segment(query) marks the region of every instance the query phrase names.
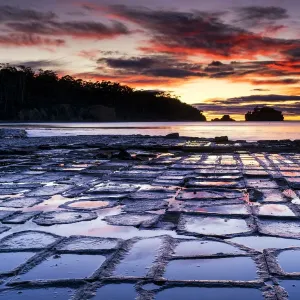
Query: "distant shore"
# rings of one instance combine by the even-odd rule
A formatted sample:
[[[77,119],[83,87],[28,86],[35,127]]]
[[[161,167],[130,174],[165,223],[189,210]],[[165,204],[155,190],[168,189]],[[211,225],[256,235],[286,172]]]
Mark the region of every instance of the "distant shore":
[[[160,136],[164,136],[171,133],[177,133],[181,136],[196,138],[211,138],[217,136],[227,136],[232,140],[244,140],[248,141],[267,140],[289,139],[293,140],[300,139],[300,121],[287,121],[285,122],[194,122],[127,122],[87,123],[70,122],[24,123],[0,123],[0,128],[13,129],[23,129],[27,131],[29,137],[45,137],[94,135],[92,136],[105,135],[137,135]]]

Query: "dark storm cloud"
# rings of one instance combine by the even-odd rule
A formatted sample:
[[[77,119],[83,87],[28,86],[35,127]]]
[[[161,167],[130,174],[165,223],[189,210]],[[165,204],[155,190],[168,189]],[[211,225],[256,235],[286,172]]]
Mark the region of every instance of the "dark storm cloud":
[[[140,48],[146,52],[158,51],[157,52],[194,55],[200,54],[223,59],[252,59],[260,55],[266,55],[281,54],[288,49],[292,51],[300,46],[300,40],[294,39],[282,39],[263,36],[237,26],[225,23],[218,15],[198,11],[188,12],[182,12],[170,10],[156,10],[140,7],[131,7],[124,5],[115,5],[108,8],[109,12],[115,16],[135,23],[147,30],[150,34],[151,38],[148,44]],[[252,13],[253,18],[263,17],[264,19],[273,20],[276,16],[285,17],[285,13],[281,9],[269,8],[262,8],[260,13],[252,8],[252,12],[248,7],[247,13]]]
[[[13,21],[47,21],[55,19],[57,17],[55,13],[51,12],[42,12],[34,10],[28,9],[22,9],[18,7],[11,6],[5,5],[7,6],[0,6],[0,22]]]

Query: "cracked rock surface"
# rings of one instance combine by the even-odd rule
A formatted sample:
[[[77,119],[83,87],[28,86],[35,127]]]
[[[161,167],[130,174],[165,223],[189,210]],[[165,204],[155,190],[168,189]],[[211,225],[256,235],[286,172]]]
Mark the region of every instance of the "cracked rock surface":
[[[214,139],[174,138],[131,136],[114,137],[104,136],[88,137],[78,137],[2,139],[0,150],[0,299],[11,300],[23,299],[96,300],[104,299],[125,300],[207,299],[280,300],[299,300],[300,289],[300,141],[221,142],[216,144]]]

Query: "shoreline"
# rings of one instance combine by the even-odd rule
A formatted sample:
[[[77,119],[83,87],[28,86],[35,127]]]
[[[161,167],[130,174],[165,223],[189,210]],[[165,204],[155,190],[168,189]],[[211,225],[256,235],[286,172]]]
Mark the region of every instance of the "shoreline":
[[[288,139],[295,140],[300,139],[300,122],[275,122],[271,123],[259,122],[233,122],[235,123],[225,122],[189,123],[181,122],[183,123],[172,122],[170,123],[58,123],[28,124],[24,125],[20,124],[14,124],[11,126],[0,125],[0,138],[1,136],[1,131],[26,130],[29,137],[83,136],[114,135],[146,135],[163,137],[171,133],[177,133],[183,137],[211,139],[216,136],[228,136],[229,139],[234,141],[241,140],[249,141],[268,140]]]
[[[126,149],[154,150],[167,151],[204,152],[208,153],[215,152],[232,153],[242,151],[256,152],[259,151],[270,153],[289,152],[300,153],[300,140],[290,140],[286,139],[278,140],[261,140],[253,142],[242,140],[226,140],[227,136],[220,139],[212,138],[178,137],[174,138],[165,136],[135,135],[79,135],[77,136],[36,137],[10,138],[1,138],[0,152],[22,151],[41,149],[47,149],[62,148],[66,149],[81,148],[92,148],[115,149],[115,150]]]
[[[212,299],[219,299],[216,287],[231,292],[226,299],[241,298],[232,294],[236,291],[254,292],[252,299],[274,298],[275,292],[268,283],[276,271],[283,279],[290,279],[290,273],[281,270],[281,261],[277,263],[277,255],[282,252],[291,255],[288,251],[300,249],[300,174],[300,141],[262,141],[258,142],[228,141],[225,137],[217,139],[179,137],[175,134],[167,137],[133,135],[121,136],[90,136],[2,138],[0,146],[1,175],[0,179],[0,250],[2,257],[5,280],[0,291],[4,296],[15,299],[17,294],[31,299],[52,298],[55,293],[62,299],[92,299],[91,293],[100,295],[101,300],[109,298],[106,287],[118,291],[127,284],[135,295],[129,299],[171,299],[172,297],[159,298],[162,292],[183,289],[184,294],[188,295],[191,287],[204,288],[217,296]],[[71,292],[64,298],[67,287]],[[129,295],[126,289],[122,294]]]

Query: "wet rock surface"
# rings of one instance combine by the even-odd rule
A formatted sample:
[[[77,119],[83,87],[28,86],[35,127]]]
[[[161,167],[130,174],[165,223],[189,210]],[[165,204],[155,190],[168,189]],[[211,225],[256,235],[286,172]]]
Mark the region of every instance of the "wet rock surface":
[[[27,137],[27,133],[26,130],[20,129],[16,129],[0,128],[0,139],[7,138],[23,138]]]
[[[0,299],[65,299],[75,300],[104,299],[215,299],[280,300],[297,299],[300,292],[300,165],[299,142],[281,141],[251,143],[209,139],[192,139],[175,136],[169,137],[81,137],[2,139],[0,153]]]

